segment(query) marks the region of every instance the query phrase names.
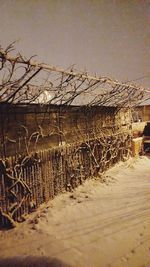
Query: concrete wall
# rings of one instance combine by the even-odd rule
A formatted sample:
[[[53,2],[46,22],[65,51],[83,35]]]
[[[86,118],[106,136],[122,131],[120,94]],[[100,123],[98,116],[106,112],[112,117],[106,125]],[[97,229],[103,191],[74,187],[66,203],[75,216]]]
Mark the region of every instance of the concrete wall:
[[[71,143],[81,141],[85,139],[92,138],[101,134],[110,135],[120,131],[120,132],[129,130],[130,118],[130,112],[127,110],[117,112],[116,108],[112,107],[94,107],[90,108],[82,107],[75,107],[71,106],[67,107],[55,106],[42,106],[38,105],[22,106],[24,105],[16,106],[6,106],[0,105],[0,155],[3,156],[17,155],[19,153],[24,153],[40,150],[58,146],[61,144]]]

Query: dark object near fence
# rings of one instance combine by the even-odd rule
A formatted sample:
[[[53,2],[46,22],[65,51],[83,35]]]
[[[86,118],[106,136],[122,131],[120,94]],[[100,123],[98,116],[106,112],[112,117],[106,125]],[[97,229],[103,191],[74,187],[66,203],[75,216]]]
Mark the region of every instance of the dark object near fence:
[[[145,127],[143,132],[144,138],[143,137],[144,149],[145,153],[150,153],[150,122],[147,122],[146,126]]]

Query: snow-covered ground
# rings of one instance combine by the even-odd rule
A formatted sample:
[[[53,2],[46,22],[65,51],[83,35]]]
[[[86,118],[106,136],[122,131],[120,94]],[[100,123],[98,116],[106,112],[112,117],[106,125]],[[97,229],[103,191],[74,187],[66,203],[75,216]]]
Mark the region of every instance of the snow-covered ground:
[[[16,229],[0,232],[0,258],[9,258],[17,256],[40,256],[43,261],[45,256],[57,258],[73,266],[82,267],[120,267],[150,267],[150,159],[146,157],[142,157],[135,159],[131,159],[126,162],[118,164],[106,172],[103,178],[103,183],[98,179],[88,180],[81,186],[72,193],[66,193],[59,196],[45,206],[41,207],[38,211],[30,215],[26,222],[20,224]],[[37,266],[48,266],[43,263]]]

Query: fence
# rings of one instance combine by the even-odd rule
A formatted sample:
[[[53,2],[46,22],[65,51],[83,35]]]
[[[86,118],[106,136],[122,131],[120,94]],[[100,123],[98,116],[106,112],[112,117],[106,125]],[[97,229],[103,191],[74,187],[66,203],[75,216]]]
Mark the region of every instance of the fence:
[[[78,144],[74,144],[66,146],[62,146],[47,150],[37,152],[29,156],[20,155],[18,157],[8,157],[10,158],[0,160],[0,227],[11,227],[15,226],[16,222],[19,222],[23,220],[25,215],[33,211],[41,204],[48,201],[61,192],[70,191],[84,182],[87,178],[96,176],[118,161],[128,158],[131,150],[131,136],[127,133],[122,133],[104,138],[101,137]]]

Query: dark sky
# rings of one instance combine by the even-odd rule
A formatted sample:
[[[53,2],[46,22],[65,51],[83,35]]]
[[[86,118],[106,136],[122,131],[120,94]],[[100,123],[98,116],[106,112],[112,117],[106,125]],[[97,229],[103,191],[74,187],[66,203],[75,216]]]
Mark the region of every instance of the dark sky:
[[[58,66],[66,68],[74,63],[77,69],[82,70],[86,69],[91,73],[96,73],[98,75],[110,76],[121,81],[131,80],[142,76],[149,75],[149,77],[135,82],[149,87],[150,77],[150,1],[146,0],[53,0],[0,0],[0,44],[4,47],[17,39],[16,50],[28,57],[37,54],[37,60]]]

